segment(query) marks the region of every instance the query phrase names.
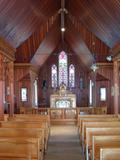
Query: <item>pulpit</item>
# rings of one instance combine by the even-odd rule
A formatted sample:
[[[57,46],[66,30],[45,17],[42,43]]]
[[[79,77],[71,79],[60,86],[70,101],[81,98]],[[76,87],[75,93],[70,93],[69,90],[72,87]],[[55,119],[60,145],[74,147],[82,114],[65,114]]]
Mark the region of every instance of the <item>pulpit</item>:
[[[67,90],[67,88],[65,84],[61,84],[59,90],[58,89],[55,93],[51,94],[50,99],[50,107],[53,108],[76,108],[76,95],[74,94],[69,90]]]

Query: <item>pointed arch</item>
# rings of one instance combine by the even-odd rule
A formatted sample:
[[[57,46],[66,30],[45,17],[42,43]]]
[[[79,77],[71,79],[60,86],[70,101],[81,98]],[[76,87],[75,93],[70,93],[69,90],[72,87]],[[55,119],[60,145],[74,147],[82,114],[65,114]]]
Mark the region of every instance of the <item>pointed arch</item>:
[[[69,85],[70,89],[71,87],[75,87],[75,67],[72,63],[69,67]]]
[[[59,55],[59,85],[62,83],[64,83],[67,87],[68,83],[68,68],[67,55],[63,50]]]
[[[54,63],[51,68],[51,79],[52,87],[55,88],[57,87],[57,67]]]

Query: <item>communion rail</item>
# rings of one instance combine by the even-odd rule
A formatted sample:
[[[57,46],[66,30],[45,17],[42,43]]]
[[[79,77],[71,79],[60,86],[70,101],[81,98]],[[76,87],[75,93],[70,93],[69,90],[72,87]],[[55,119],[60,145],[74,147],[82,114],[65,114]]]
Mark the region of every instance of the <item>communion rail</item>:
[[[85,107],[69,108],[31,108],[27,109],[23,107],[21,108],[20,109],[20,114],[35,114],[48,115],[50,116],[50,120],[52,124],[76,124],[78,116],[78,115],[83,114],[107,114],[107,107]]]

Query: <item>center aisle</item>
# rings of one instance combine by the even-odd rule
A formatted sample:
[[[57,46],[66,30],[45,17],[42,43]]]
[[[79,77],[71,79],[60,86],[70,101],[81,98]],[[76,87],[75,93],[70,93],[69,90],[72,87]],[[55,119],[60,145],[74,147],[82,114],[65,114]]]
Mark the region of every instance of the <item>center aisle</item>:
[[[64,126],[59,125],[57,126],[52,126],[51,129],[50,140],[49,138],[48,149],[45,158],[45,160],[82,160],[82,152],[81,147],[79,142],[79,138],[77,130],[77,127],[72,125],[64,125]]]

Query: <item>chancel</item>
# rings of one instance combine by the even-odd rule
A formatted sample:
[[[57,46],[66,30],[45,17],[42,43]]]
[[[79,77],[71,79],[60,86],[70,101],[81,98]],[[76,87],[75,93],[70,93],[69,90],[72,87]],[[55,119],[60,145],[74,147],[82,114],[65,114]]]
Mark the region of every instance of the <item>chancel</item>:
[[[0,160],[90,160],[120,160],[120,0],[0,0]]]

